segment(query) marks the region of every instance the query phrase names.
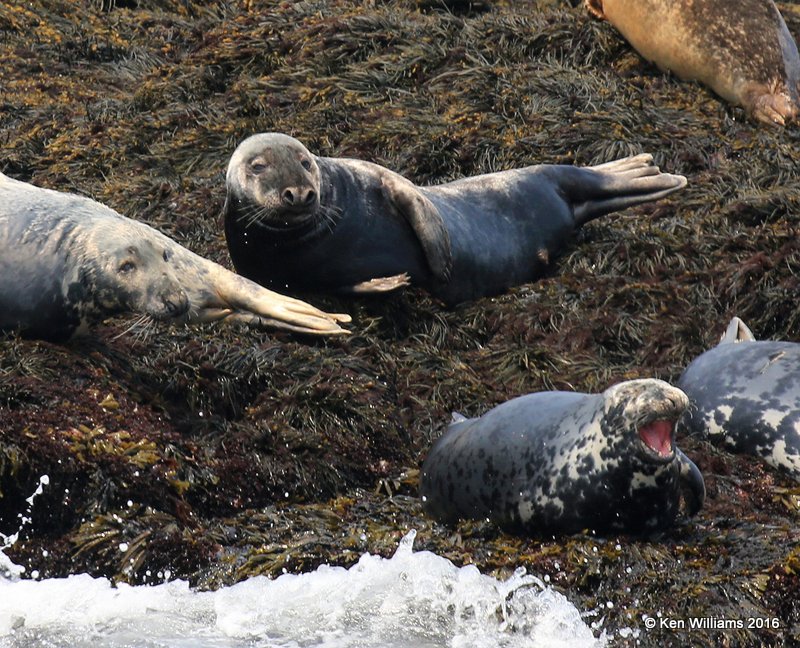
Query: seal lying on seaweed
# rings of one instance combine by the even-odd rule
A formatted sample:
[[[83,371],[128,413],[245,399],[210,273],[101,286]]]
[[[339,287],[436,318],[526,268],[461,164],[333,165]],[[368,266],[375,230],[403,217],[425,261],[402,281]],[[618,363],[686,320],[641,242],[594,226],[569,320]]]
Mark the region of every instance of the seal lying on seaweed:
[[[588,168],[557,165],[540,165],[473,177],[431,187],[418,187],[395,172],[362,160],[313,156],[299,140],[276,132],[250,136],[237,147],[229,163],[226,182],[225,229],[229,251],[238,272],[266,286],[279,289],[380,291],[393,289],[408,282],[424,287],[449,304],[495,294],[541,276],[548,264],[585,222],[611,212],[666,196],[686,185],[685,177],[660,173],[649,155],[640,155]]]
[[[612,23],[642,56],[664,70],[672,71],[683,79],[700,81],[730,103],[743,106],[748,115],[765,123],[782,125],[796,117],[799,108],[800,58],[796,44],[773,0],[742,0],[732,3],[727,0],[584,0],[591,13]]]
[[[733,452],[760,457],[767,463],[784,471],[796,481],[800,481],[800,344],[786,341],[756,341],[751,331],[738,317],[734,317],[718,345],[700,355],[685,370],[677,383],[690,399],[690,408],[678,424],[681,433],[698,435]]]
[[[347,333],[337,323],[349,321],[348,315],[329,315],[301,301],[275,293],[191,252],[149,226],[130,219],[89,198],[41,188],[0,175],[0,331],[16,330],[27,336],[63,342],[98,318],[134,311],[148,314],[158,320],[189,321],[234,320],[257,326],[267,326],[314,334]]]
[[[474,419],[457,418],[431,448],[421,470],[420,491],[426,511],[443,522],[452,523],[460,519],[489,519],[511,533],[535,535],[578,532],[585,529],[601,532],[644,533],[672,526],[678,514],[682,490],[690,516],[701,508],[705,498],[705,485],[699,470],[674,444],[674,425],[689,404],[684,392],[660,380],[644,379],[618,383],[600,394],[564,392],[541,392],[515,398]]]

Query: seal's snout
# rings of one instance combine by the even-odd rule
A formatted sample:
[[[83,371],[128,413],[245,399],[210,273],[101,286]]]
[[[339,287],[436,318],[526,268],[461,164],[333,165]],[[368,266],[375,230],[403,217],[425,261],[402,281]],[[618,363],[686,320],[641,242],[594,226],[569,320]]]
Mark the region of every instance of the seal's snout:
[[[150,307],[146,308],[148,314],[157,319],[177,319],[188,313],[190,306],[190,302],[187,293],[172,279],[165,277],[160,287],[154,291],[149,301]]]
[[[284,207],[300,210],[305,209],[314,205],[317,199],[317,195],[313,188],[309,187],[288,187],[283,190],[281,194],[281,201]]]
[[[676,424],[688,406],[688,397],[679,389],[663,381],[655,379],[640,379],[620,383],[607,391],[612,393],[609,401],[624,405],[623,428],[631,433],[640,457],[647,462],[662,464],[671,462],[676,457],[675,436]]]
[[[646,455],[651,460],[669,462],[675,457],[675,448],[674,444],[676,423],[688,406],[688,397],[681,391],[671,386],[664,386],[660,404],[659,398],[654,395],[652,402],[646,407],[656,415],[637,427],[638,435]]]
[[[180,294],[165,297],[163,301],[164,308],[169,317],[178,317],[186,313],[189,308],[189,303],[186,294],[181,292]]]

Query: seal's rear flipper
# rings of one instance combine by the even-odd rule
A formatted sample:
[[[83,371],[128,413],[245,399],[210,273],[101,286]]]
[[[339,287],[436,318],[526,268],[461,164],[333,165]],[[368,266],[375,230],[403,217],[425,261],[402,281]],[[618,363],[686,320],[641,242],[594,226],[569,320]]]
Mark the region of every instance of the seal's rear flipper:
[[[697,467],[682,451],[676,448],[676,453],[679,464],[681,485],[681,490],[685,505],[685,512],[690,517],[695,515],[702,507],[704,503],[706,492],[703,478],[701,473]]]
[[[796,101],[791,98],[788,93],[774,90],[771,86],[763,84],[755,84],[751,92],[745,92],[743,104],[753,118],[765,124],[776,126],[785,126],[787,122],[795,120],[798,113],[798,107]]]
[[[603,8],[602,0],[584,0],[584,4],[588,11],[596,17],[602,20],[606,20],[605,14]]]
[[[755,341],[755,336],[746,324],[739,317],[733,317],[721,338],[719,344],[724,344],[751,341]]]
[[[573,168],[574,173],[559,174],[559,183],[565,195],[571,196],[576,226],[579,226],[597,217],[643,203],[661,199],[686,186],[687,180],[684,176],[664,173],[654,164],[652,156],[648,154],[641,154],[586,168]]]

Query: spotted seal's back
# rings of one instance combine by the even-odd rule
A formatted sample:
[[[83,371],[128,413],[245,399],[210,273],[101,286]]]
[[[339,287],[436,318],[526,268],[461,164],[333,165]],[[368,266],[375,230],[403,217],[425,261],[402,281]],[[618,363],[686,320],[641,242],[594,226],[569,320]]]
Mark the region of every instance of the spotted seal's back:
[[[784,341],[756,341],[737,317],[729,325],[728,333],[720,344],[697,357],[685,370],[678,383],[690,398],[691,406],[679,423],[681,433],[701,436],[734,452],[761,457],[768,463],[785,471],[796,480],[800,481],[800,344]]]

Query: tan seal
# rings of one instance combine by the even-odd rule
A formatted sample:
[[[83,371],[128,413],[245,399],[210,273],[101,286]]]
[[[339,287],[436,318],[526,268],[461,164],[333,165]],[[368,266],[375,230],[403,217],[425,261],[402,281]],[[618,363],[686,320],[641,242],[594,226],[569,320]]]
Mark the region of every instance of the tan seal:
[[[743,106],[749,116],[766,123],[783,125],[796,117],[798,110],[798,83],[800,79],[800,59],[796,44],[775,4],[769,0],[607,0],[584,0],[591,13],[612,23],[642,56],[664,70],[671,71],[684,80],[696,80],[706,85],[730,103]]]

